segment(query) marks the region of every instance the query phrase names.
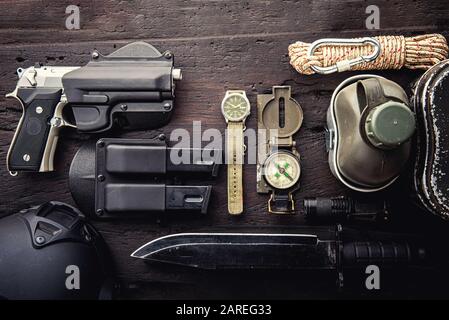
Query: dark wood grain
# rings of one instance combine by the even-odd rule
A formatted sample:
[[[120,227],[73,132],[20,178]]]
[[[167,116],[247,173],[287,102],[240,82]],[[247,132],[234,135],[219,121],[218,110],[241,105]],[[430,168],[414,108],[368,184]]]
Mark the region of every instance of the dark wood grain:
[[[303,176],[301,189],[297,196],[298,204],[303,197],[340,195],[349,193],[333,177],[328,168],[324,137],[325,115],[333,91],[339,83],[352,74],[342,74],[325,77],[317,76],[308,77],[299,75],[290,67],[287,52],[288,45],[295,40],[311,41],[325,37],[348,37],[383,34],[402,34],[409,35],[440,32],[449,37],[449,5],[447,1],[375,1],[369,4],[364,1],[236,1],[143,1],[81,0],[76,2],[81,8],[82,30],[70,32],[64,28],[65,10],[70,1],[2,0],[0,6],[0,165],[0,215],[12,214],[23,208],[51,200],[62,201],[73,204],[68,185],[68,173],[71,160],[79,147],[88,138],[68,129],[64,131],[57,150],[56,163],[57,172],[46,174],[23,174],[18,177],[10,177],[4,165],[8,147],[21,114],[21,108],[14,102],[3,97],[6,93],[13,90],[17,80],[14,70],[40,62],[51,65],[82,65],[89,61],[89,54],[95,48],[106,54],[133,40],[147,41],[162,50],[174,51],[176,64],[183,69],[184,78],[177,88],[176,112],[169,125],[156,131],[126,133],[123,137],[150,138],[162,132],[168,135],[173,129],[184,128],[191,131],[193,121],[201,119],[203,129],[214,128],[224,131],[225,125],[220,112],[220,103],[225,91],[230,88],[241,88],[246,90],[252,103],[253,114],[246,125],[256,129],[257,123],[255,116],[256,95],[270,89],[274,85],[292,85],[294,96],[304,108],[305,124],[296,138],[302,157]],[[304,296],[297,290],[298,284],[285,275],[275,276],[265,283],[260,283],[260,277],[250,277],[244,281],[228,275],[205,274],[183,269],[150,267],[129,257],[130,253],[145,242],[166,234],[216,226],[233,227],[247,225],[299,225],[305,223],[300,215],[289,217],[268,216],[265,196],[257,195],[255,189],[255,166],[246,166],[244,174],[245,201],[246,213],[240,218],[230,217],[226,212],[226,175],[224,170],[215,182],[210,214],[203,218],[171,219],[160,225],[153,220],[139,221],[94,222],[95,226],[101,231],[110,247],[117,266],[117,273],[124,285],[123,298],[227,298],[260,296],[294,298]],[[412,83],[421,73],[404,70],[378,73],[399,83],[410,93]],[[381,10],[381,30],[374,32],[365,29],[365,7],[370,4],[377,4]],[[397,188],[386,196],[397,197]],[[278,285],[278,280],[286,286]]]

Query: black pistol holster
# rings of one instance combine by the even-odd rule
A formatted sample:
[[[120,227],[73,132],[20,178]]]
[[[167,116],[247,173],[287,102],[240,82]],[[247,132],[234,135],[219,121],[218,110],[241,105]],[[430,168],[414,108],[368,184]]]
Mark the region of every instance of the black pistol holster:
[[[93,58],[87,65],[66,74],[62,79],[65,94],[72,111],[77,128],[81,132],[104,132],[115,126],[125,129],[134,130],[160,127],[168,123],[174,107],[175,85],[174,80],[180,80],[182,76],[180,70],[174,68],[174,55],[168,51],[162,54],[151,45],[143,42],[136,42],[121,48],[106,56],[101,55],[98,51],[94,51]]]

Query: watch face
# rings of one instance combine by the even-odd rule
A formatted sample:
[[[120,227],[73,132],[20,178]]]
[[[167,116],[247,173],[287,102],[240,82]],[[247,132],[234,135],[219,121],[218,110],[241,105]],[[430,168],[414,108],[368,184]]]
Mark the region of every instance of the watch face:
[[[247,115],[249,114],[250,110],[250,105],[248,99],[244,95],[236,93],[237,94],[232,94],[227,97],[222,103],[222,112],[225,118],[229,121],[240,121],[244,120]]]
[[[273,188],[285,190],[290,188],[294,186],[299,180],[300,176],[300,166],[298,158],[292,154],[287,152],[276,152],[267,158],[264,167],[264,175],[266,180]]]

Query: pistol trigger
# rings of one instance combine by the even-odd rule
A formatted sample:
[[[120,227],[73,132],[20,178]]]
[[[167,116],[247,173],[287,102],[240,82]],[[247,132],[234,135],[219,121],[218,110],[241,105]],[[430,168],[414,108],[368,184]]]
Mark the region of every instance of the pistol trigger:
[[[64,127],[69,127],[76,128],[76,126],[67,121],[63,118],[56,115],[50,120],[50,125],[53,127],[59,128]]]
[[[76,125],[69,122],[63,118],[62,117],[62,121],[64,126],[73,128],[77,129],[77,126]]]
[[[57,105],[54,112],[52,119],[50,121],[50,125],[53,127],[67,127],[78,128],[73,124],[66,120],[63,115],[63,108],[67,105],[67,101],[65,96],[62,96],[60,101]]]

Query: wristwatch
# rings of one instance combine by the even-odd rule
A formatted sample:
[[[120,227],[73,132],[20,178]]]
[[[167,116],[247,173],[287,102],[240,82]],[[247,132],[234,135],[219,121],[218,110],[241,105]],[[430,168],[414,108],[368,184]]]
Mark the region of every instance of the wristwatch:
[[[228,169],[228,210],[229,214],[236,215],[243,213],[243,184],[242,179],[245,148],[244,141],[245,120],[250,114],[250,104],[245,91],[233,90],[228,90],[221,104],[222,113],[227,123],[226,146],[226,161]]]
[[[257,178],[257,189],[258,193],[266,193],[271,195],[268,201],[268,212],[276,214],[291,214],[296,211],[293,193],[299,189],[299,182],[301,174],[300,157],[299,152],[295,149],[296,143],[293,138],[294,134],[299,131],[303,121],[303,112],[301,107],[298,102],[291,97],[291,87],[287,86],[278,86],[273,88],[273,94],[268,94],[258,95],[257,99],[258,107],[258,124],[259,132],[258,155]],[[264,133],[261,137],[261,132]]]

